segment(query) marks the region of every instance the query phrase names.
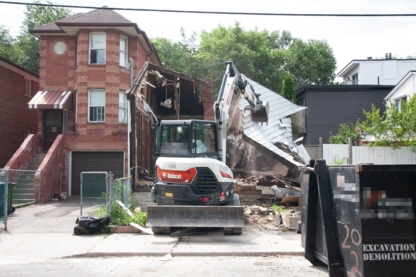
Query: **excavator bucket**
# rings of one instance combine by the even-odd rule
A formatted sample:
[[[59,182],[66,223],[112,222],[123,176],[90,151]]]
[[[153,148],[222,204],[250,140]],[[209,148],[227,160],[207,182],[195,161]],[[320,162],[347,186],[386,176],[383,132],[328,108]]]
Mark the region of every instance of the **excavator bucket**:
[[[257,107],[253,108],[250,109],[252,121],[256,123],[266,123],[267,125],[268,121],[269,117],[268,118],[269,112],[269,106],[267,101],[265,104]]]
[[[151,227],[155,234],[170,233],[170,227],[179,228],[201,228],[224,228],[224,234],[241,234],[242,228],[244,225],[243,207],[239,205],[237,206],[200,206],[178,205],[149,205],[147,208],[147,226]]]

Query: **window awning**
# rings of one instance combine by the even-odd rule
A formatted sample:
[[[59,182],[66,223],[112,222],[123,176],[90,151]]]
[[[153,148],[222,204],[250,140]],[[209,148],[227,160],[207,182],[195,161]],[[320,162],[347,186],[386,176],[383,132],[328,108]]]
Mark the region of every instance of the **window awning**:
[[[67,101],[71,98],[72,91],[38,91],[35,96],[31,99],[29,103],[28,102],[29,109],[71,109],[71,101]]]

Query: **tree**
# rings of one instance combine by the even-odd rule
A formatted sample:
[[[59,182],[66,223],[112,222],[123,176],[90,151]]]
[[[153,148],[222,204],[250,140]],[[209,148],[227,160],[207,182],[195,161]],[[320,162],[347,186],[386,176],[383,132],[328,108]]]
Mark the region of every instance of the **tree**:
[[[285,77],[283,81],[282,89],[281,91],[281,95],[292,102],[295,102],[296,100],[294,84],[293,80],[290,74],[288,72]]]
[[[344,123],[340,124],[340,127],[335,135],[330,132],[329,143],[332,144],[348,144],[348,139],[351,138],[352,144],[352,145],[356,146],[359,142],[361,139],[361,133],[357,131],[357,126],[359,126],[359,119],[355,124],[350,122],[351,123]]]
[[[234,62],[240,72],[249,78],[276,92],[280,91],[286,74],[290,73],[296,87],[305,84],[329,84],[335,78],[335,61],[331,48],[324,41],[310,41],[306,43],[299,39],[294,39],[288,31],[274,31],[270,32],[266,30],[244,30],[238,22],[232,27],[219,26],[210,32],[204,31],[200,34],[198,46],[195,32],[188,40],[182,28],[182,40],[179,44],[159,38],[155,40],[155,46],[160,56],[168,58],[166,62],[168,67],[195,77],[213,79],[213,89],[216,95],[219,90],[225,70],[225,62],[230,60]]]
[[[0,25],[0,56],[12,61],[14,61],[16,57],[16,55],[14,45],[15,41],[14,39],[10,34],[8,28],[4,25]]]
[[[380,110],[373,105],[371,111],[368,112],[364,111],[366,118],[366,120],[360,124],[361,130],[369,135],[374,136],[375,140],[371,145],[380,146],[386,145],[396,149],[402,146],[411,146],[416,153],[416,97],[411,97],[409,101],[404,101],[402,100],[400,109],[393,103],[386,104],[386,108],[383,114],[380,114]]]
[[[285,57],[285,71],[289,72],[294,78],[295,87],[299,87],[307,84],[324,85],[328,85],[334,80],[335,76],[336,61],[333,54],[332,50],[325,41],[314,40],[310,40],[306,43],[299,39],[295,39],[294,42],[287,51]]]
[[[39,73],[40,49],[39,40],[31,34],[28,31],[46,24],[57,21],[70,15],[71,11],[65,8],[60,8],[52,6],[48,6],[26,5],[25,18],[21,27],[20,35],[17,37],[16,46],[17,56],[15,62],[25,68],[35,73]],[[34,0],[33,3],[38,4],[42,2],[38,0]],[[54,4],[53,2],[47,1],[48,4]]]

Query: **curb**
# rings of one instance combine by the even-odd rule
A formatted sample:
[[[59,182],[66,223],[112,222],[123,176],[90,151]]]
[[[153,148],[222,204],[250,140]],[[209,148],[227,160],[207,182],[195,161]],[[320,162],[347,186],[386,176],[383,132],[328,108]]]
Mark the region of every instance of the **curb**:
[[[173,257],[231,257],[236,257],[275,256],[304,256],[304,251],[283,252],[285,251],[275,251],[273,252],[212,252],[198,253],[182,252],[166,253],[144,252],[139,253],[131,252],[119,253],[121,252],[115,253],[107,252],[87,253],[61,257],[65,259],[74,258],[85,258],[108,257],[142,257],[146,256],[155,257],[163,257],[167,254],[169,254]]]

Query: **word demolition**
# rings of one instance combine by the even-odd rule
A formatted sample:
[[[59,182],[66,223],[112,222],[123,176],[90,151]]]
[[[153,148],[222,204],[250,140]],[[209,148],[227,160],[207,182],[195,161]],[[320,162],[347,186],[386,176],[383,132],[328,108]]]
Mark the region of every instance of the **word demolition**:
[[[415,244],[363,244],[363,259],[366,261],[373,261],[394,260],[416,260]]]

